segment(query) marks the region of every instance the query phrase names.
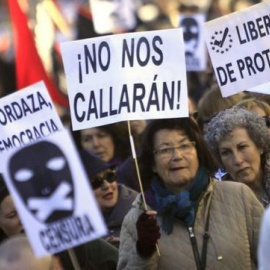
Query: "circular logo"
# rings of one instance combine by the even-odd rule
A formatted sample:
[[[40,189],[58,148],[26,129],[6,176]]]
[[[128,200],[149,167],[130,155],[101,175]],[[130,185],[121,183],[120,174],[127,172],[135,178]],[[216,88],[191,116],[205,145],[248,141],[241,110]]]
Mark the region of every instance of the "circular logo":
[[[211,49],[217,53],[219,53],[223,54],[228,51],[232,46],[233,41],[232,38],[231,33],[230,35],[229,30],[227,26],[224,30],[225,31],[216,31],[212,37],[211,38],[211,43],[210,41]]]

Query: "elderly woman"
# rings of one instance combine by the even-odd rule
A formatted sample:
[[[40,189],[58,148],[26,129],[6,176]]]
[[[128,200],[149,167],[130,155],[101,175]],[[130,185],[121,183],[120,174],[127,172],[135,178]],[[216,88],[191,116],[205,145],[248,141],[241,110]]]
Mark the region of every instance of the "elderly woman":
[[[253,112],[240,108],[235,107],[221,112],[215,117],[211,121],[208,126],[207,133],[205,134],[205,138],[210,148],[219,160],[229,174],[232,180],[246,184],[252,189],[257,197],[264,205],[268,205],[270,201],[270,135],[264,120],[262,117]]]
[[[121,229],[118,269],[240,269],[254,269],[257,262],[256,252],[257,248],[258,234],[263,208],[251,190],[245,184],[230,182],[221,182],[213,179],[211,175],[215,170],[214,163],[203,139],[200,134],[200,130],[194,120],[187,118],[178,119],[155,120],[148,124],[143,142],[141,161],[141,173],[145,189],[144,193],[148,211],[145,211],[142,196],[138,196],[133,204],[133,207],[126,216]],[[157,249],[161,253],[159,257]]]

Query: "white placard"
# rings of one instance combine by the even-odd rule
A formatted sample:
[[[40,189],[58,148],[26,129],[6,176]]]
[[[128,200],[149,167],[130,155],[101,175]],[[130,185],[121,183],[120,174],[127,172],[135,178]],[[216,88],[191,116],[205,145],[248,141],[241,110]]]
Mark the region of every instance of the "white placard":
[[[188,117],[188,104],[184,47],[182,29],[163,30],[106,36],[97,38],[61,43],[61,49],[67,83],[68,95],[70,106],[73,131],[122,121],[180,117]]]
[[[265,94],[270,95],[270,82],[267,83],[258,85],[258,86],[247,89],[246,91],[257,93]]]
[[[95,199],[95,196],[90,188],[89,181],[82,165],[75,147],[69,134],[66,130],[62,130],[38,141],[32,144],[12,150],[8,152],[8,157],[5,163],[3,176],[14,201],[27,236],[36,255],[40,257],[62,251],[105,235],[107,230]]]
[[[18,147],[37,140],[43,137],[63,129],[63,125],[57,113],[50,96],[43,81],[39,82],[21,90],[13,93],[0,99],[0,152],[1,160],[5,159],[5,154],[11,149]],[[0,172],[3,164],[0,161]]]
[[[91,11],[93,18],[94,29],[98,34],[102,34],[115,33],[124,31],[134,29],[137,24],[135,14],[136,13],[134,5],[133,0],[90,0]]]
[[[205,39],[215,72],[223,97],[229,96],[250,88],[270,81],[270,19],[270,0],[253,6],[247,9],[227,15],[204,24]]]
[[[205,14],[199,13],[193,14],[179,14],[179,27],[181,27],[183,31],[185,46],[186,65],[187,71],[204,71],[206,68],[206,52],[205,43],[203,37],[203,24],[205,21]]]

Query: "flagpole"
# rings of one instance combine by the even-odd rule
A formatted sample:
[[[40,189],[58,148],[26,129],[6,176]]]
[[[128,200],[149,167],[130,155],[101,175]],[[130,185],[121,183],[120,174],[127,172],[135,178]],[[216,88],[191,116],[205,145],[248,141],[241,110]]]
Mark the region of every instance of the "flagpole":
[[[69,248],[71,249],[67,249],[69,255],[72,262],[73,266],[75,270],[81,270],[81,268],[78,261],[77,257],[73,248]]]
[[[144,208],[147,212],[148,208],[145,197],[143,187],[140,173],[138,163],[137,158],[134,141],[133,138],[130,125],[130,121],[129,120],[127,121],[128,125],[128,130],[130,142],[132,154],[133,159],[134,159],[136,170],[137,175],[139,183],[139,185],[143,202],[144,206]],[[160,251],[158,245],[159,244],[156,244],[156,248],[158,256],[162,255],[160,253]]]

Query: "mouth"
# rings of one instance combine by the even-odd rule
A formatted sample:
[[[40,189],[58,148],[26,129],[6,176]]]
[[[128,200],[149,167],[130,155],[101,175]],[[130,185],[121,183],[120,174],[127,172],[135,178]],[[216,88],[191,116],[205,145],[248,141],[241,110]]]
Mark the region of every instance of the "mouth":
[[[113,192],[108,192],[110,193],[105,194],[103,197],[104,200],[111,200],[113,197]]]
[[[99,152],[94,154],[99,158],[100,158],[105,155],[105,152]]]
[[[187,168],[185,167],[173,167],[175,168],[170,168],[170,171],[174,171],[172,172],[176,171],[180,171]]]
[[[237,171],[237,174],[242,174],[247,172],[249,168],[247,167],[242,169],[241,169]]]

